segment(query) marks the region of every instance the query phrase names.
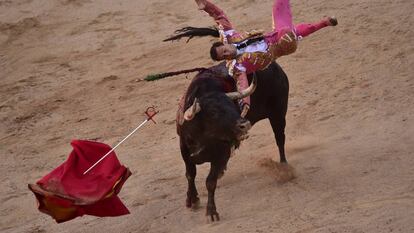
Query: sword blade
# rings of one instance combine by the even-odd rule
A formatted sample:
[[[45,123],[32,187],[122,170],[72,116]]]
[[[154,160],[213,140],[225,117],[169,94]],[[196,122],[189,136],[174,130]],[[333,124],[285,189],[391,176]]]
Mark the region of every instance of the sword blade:
[[[122,140],[114,147],[100,159],[94,164],[83,173],[84,176],[86,174],[95,167],[101,162],[111,153],[120,145],[136,132],[138,130],[150,120],[148,119],[147,119],[143,122],[136,128],[127,136]]]

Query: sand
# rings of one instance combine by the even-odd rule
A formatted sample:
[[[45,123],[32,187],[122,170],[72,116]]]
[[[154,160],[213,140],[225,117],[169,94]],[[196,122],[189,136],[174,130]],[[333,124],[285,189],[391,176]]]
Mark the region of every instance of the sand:
[[[175,113],[179,99],[190,82],[192,74],[149,83],[141,81],[146,74],[213,65],[208,56],[210,38],[196,39],[189,42],[165,43],[160,42],[180,26],[213,26],[211,18],[197,10],[194,1],[139,0],[107,1],[87,0],[0,0],[0,151],[1,157],[0,232],[282,232],[356,232],[414,232],[414,78],[414,29],[414,0],[369,0],[291,1],[296,22],[316,21],[325,15],[337,15],[340,26],[321,31],[302,41],[296,54],[277,60],[289,76],[291,87],[288,117],[286,150],[294,180],[285,180],[281,176],[277,150],[269,123],[264,121],[257,124],[230,162],[225,176],[220,180],[216,194],[216,203],[222,221],[212,224],[206,223],[205,210],[207,194],[204,184],[209,165],[200,166],[196,182],[200,193],[201,203],[199,210],[189,210],[185,207],[186,181],[175,129]],[[92,139],[115,145],[145,118],[143,112],[153,104],[160,110],[156,125],[148,125],[117,150],[119,159],[134,172],[119,195],[131,211],[129,216],[114,218],[83,217],[58,225],[48,216],[37,212],[35,198],[27,187],[64,161],[71,150],[71,139]],[[227,11],[238,30],[271,29],[271,1],[229,0],[216,2]]]

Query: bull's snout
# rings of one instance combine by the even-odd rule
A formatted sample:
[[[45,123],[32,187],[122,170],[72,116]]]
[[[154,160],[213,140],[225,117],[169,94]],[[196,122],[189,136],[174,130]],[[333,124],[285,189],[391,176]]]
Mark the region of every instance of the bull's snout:
[[[238,131],[238,133],[237,135],[239,140],[243,140],[248,138],[247,132],[248,134],[248,132],[251,128],[252,127],[250,121],[249,121],[245,119],[241,119],[237,121],[236,127]]]

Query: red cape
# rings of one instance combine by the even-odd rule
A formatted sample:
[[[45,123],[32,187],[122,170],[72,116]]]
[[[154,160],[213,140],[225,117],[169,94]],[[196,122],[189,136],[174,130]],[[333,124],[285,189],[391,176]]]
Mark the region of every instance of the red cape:
[[[89,141],[74,140],[71,144],[73,149],[66,162],[65,162],[41,179],[35,184],[29,184],[29,188],[35,195],[38,201],[40,211],[53,217],[59,223],[67,221],[86,214],[102,217],[111,216],[117,216],[129,214],[128,210],[117,196],[126,180],[131,174],[128,168],[121,165],[114,152],[113,152],[87,174],[82,174],[104,155],[111,150],[111,147],[105,144]]]

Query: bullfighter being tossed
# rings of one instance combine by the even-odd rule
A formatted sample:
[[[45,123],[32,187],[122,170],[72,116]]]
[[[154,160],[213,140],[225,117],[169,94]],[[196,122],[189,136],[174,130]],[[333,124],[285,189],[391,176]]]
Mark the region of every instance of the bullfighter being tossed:
[[[275,60],[280,57],[294,53],[297,48],[298,40],[299,40],[325,27],[338,25],[336,17],[326,17],[317,23],[305,23],[293,25],[289,0],[275,0],[273,7],[273,30],[265,34],[259,32],[241,33],[236,31],[223,11],[211,2],[207,0],[195,0],[199,9],[208,13],[217,22],[220,35],[221,42],[214,43],[210,51],[211,58],[216,61],[227,60],[227,66],[230,74],[236,80],[238,91],[245,90],[248,86],[247,75],[256,71],[265,69]],[[245,117],[250,107],[250,96],[241,100],[240,105],[242,112],[242,117]]]

